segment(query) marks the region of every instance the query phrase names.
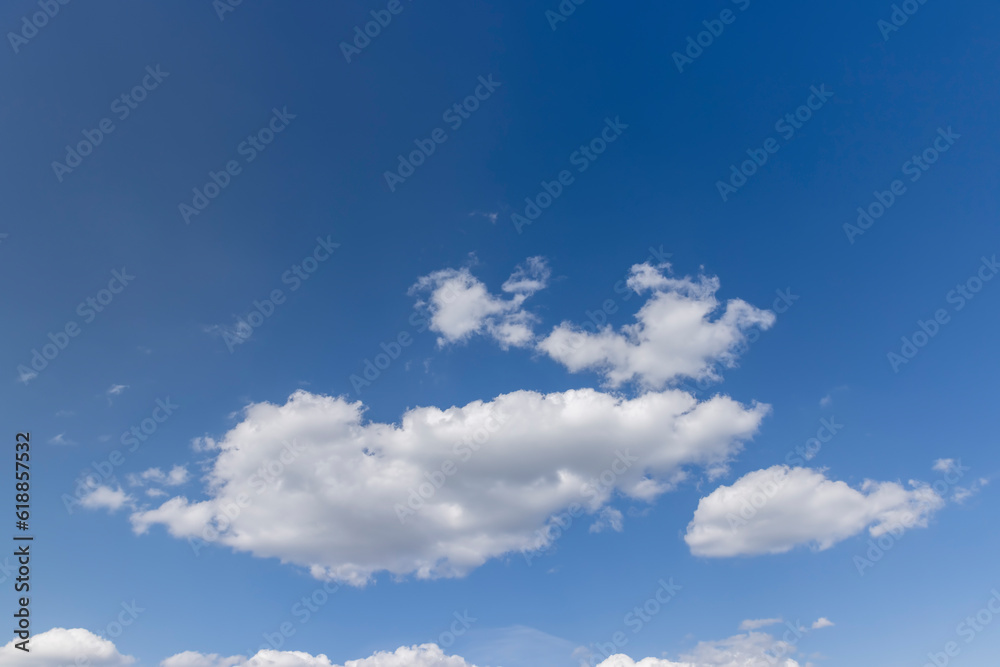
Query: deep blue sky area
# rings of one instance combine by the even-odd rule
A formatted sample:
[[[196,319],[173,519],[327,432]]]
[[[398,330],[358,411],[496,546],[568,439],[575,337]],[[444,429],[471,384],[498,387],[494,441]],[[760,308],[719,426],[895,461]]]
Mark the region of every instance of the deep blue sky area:
[[[23,28],[43,3],[14,0],[0,6],[0,147],[2,326],[0,330],[0,411],[11,460],[15,432],[32,432],[32,631],[79,627],[105,636],[144,667],[185,651],[249,658],[284,621],[296,628],[279,649],[327,655],[332,664],[430,641],[478,666],[579,665],[580,651],[625,630],[629,657],[681,660],[700,644],[748,633],[747,619],[780,619],[809,628],[788,656],[801,665],[922,665],[953,640],[961,649],[951,664],[987,665],[1000,649],[1000,622],[986,623],[968,643],[955,627],[1000,589],[996,501],[998,364],[1000,209],[998,197],[1000,9],[995,3],[926,1],[895,26],[893,2],[769,3],[754,0],[636,4],[591,0],[518,4],[483,0],[438,5],[412,0],[337,2],[67,2],[38,29]],[[417,280],[443,270],[467,270],[494,295],[528,257],[545,258],[548,285],[523,301],[539,339],[562,322],[585,323],[598,309],[614,329],[631,324],[649,296],[621,289],[632,266],[667,255],[673,277],[717,277],[720,308],[733,298],[777,315],[711,382],[682,381],[702,401],[718,394],[771,409],[719,476],[692,462],[684,480],[649,503],[615,494],[625,528],[592,532],[582,518],[531,563],[515,550],[454,577],[397,576],[377,568],[368,585],[342,587],[302,624],[290,609],[324,583],[301,563],[216,543],[198,554],[161,524],[137,535],[134,515],[166,502],[128,478],[186,465],[185,485],[162,488],[193,503],[213,497],[209,473],[218,452],[191,444],[202,436],[221,441],[252,403],[284,404],[295,391],[364,402],[364,420],[399,425],[408,408],[462,406],[522,390],[549,393],[589,388],[632,399],[653,388],[634,381],[614,385],[595,366],[574,372],[536,346],[502,346],[482,335],[447,343],[423,323]],[[860,576],[853,558],[869,549],[869,524],[822,547],[807,540],[781,553],[711,557],[692,552],[684,537],[700,500],[753,472],[786,463],[786,454],[815,436],[825,418],[844,426],[804,468],[858,490],[865,483],[935,482],[949,458],[969,470],[933,511]],[[102,483],[129,496],[123,506],[67,509],[66,494],[117,450],[124,459]],[[683,590],[635,634],[622,618],[672,576]],[[400,333],[412,340],[373,380],[352,383]],[[283,298],[244,342],[232,343],[249,314],[278,289]],[[392,18],[362,49],[345,48],[374,13]],[[118,637],[106,636],[122,605],[134,601],[145,610]],[[465,609],[478,620],[451,646],[440,638]],[[130,453],[121,436],[144,421],[156,428]],[[3,573],[2,613],[15,607],[13,581]],[[0,494],[12,506],[12,474],[4,471]],[[177,405],[165,419],[151,421],[160,400]],[[419,166],[399,168],[423,145]]]

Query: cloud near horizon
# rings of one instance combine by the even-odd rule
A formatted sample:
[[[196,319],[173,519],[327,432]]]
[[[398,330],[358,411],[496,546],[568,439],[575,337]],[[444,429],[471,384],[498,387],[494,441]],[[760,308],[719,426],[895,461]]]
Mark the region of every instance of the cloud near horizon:
[[[301,651],[261,650],[253,656],[226,656],[189,651],[178,653],[160,661],[160,667],[478,667],[461,656],[447,654],[438,644],[427,643],[419,645],[402,646],[393,651],[378,651],[365,658],[347,661],[342,665],[334,662],[325,654],[315,655]],[[764,633],[751,632],[716,641],[701,641],[677,662],[661,658],[646,657],[637,661],[624,654],[612,655],[597,663],[595,667],[737,667],[764,663],[781,667],[801,667],[792,657],[798,636],[786,641]],[[55,628],[34,636],[30,655],[14,648],[14,641],[0,648],[0,663],[7,667],[62,667],[73,664],[85,664],[91,667],[135,667],[135,658],[120,653],[114,643],[84,629]]]

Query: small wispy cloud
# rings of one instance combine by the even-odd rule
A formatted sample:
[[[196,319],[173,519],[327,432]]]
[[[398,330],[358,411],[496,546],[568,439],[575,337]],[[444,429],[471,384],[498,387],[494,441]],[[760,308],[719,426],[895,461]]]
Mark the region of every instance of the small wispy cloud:
[[[74,445],[78,443],[66,437],[66,433],[59,433],[48,441],[49,444],[58,445]]]
[[[739,628],[742,631],[755,630],[760,628],[778,624],[783,622],[783,619],[779,618],[767,618],[765,619],[748,619],[741,622]]]
[[[834,399],[834,395],[840,393],[848,391],[849,387],[848,385],[841,385],[834,387],[824,396],[818,401],[821,408],[828,408],[832,406]]]
[[[983,486],[988,485],[989,480],[985,478],[980,478],[974,481],[970,486],[966,487],[957,486],[953,494],[952,499],[956,503],[961,504],[968,499],[974,496],[980,492]]]
[[[38,377],[38,373],[34,371],[22,367],[19,371],[18,381],[25,384]]]
[[[594,533],[599,533],[609,529],[618,532],[623,532],[623,515],[619,510],[609,507],[605,507],[600,513],[596,521],[589,527],[589,532]]]
[[[80,503],[83,507],[90,509],[105,509],[111,513],[113,513],[127,505],[132,506],[134,502],[133,498],[124,492],[120,487],[112,489],[111,487],[102,485],[96,488],[81,498]]]
[[[811,627],[813,630],[829,627],[836,625],[831,621],[825,617],[821,617],[813,623]]]
[[[489,212],[473,211],[470,215],[470,217],[475,216],[483,217],[489,220],[492,224],[496,224],[498,217],[498,212]]]
[[[113,395],[117,396],[123,393],[125,389],[129,388],[129,385],[119,384],[113,384],[106,392],[109,396]]]
[[[931,469],[938,472],[947,473],[954,470],[958,472],[960,464],[955,461],[955,459],[948,458],[936,459]]]
[[[159,468],[151,468],[138,474],[130,474],[127,478],[130,485],[135,486],[142,486],[148,483],[155,483],[167,486],[178,486],[187,482],[189,478],[189,472],[185,466],[175,465],[169,472],[165,473]]]

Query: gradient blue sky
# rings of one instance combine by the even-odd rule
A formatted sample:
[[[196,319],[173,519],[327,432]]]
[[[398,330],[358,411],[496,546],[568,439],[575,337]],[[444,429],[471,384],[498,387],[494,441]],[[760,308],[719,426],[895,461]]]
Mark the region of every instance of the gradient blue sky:
[[[626,5],[590,0],[553,31],[545,14],[556,1],[521,5],[476,0],[448,6],[402,0],[403,11],[349,64],[338,46],[384,2],[292,3],[246,0],[221,21],[210,1],[184,3],[70,2],[26,43],[3,54],[0,148],[5,211],[0,252],[4,307],[2,404],[7,433],[31,430],[34,449],[35,627],[104,630],[126,600],[147,610],[114,643],[146,666],[183,651],[244,655],[289,617],[292,604],[320,584],[302,568],[216,545],[198,555],[160,526],[135,536],[125,511],[66,511],[60,496],[167,397],[180,407],[115,472],[124,489],[126,474],[187,464],[193,476],[182,494],[197,500],[205,491],[192,438],[224,436],[250,402],[284,403],[295,390],[364,400],[367,420],[396,422],[408,407],[462,405],[522,389],[549,393],[603,385],[597,372],[570,373],[545,356],[478,338],[446,347],[411,325],[415,297],[407,291],[422,275],[466,265],[493,293],[526,257],[543,256],[553,271],[549,286],[527,302],[544,330],[616,299],[615,326],[630,324],[643,299],[623,300],[613,287],[656,248],[669,254],[674,274],[718,276],[720,296],[770,310],[780,289],[799,297],[706,392],[773,406],[757,433],[718,480],[699,470],[617,531],[594,533],[577,524],[530,565],[516,552],[455,579],[397,581],[383,574],[365,588],[344,587],[282,647],[327,656],[336,663],[439,638],[457,610],[479,619],[449,650],[479,665],[575,665],[572,648],[609,640],[628,612],[671,576],[684,590],[623,649],[633,658],[683,655],[698,642],[734,636],[745,618],[836,623],[802,638],[800,664],[914,666],[955,638],[955,625],[984,605],[999,582],[996,487],[936,511],[926,528],[911,529],[877,565],[860,577],[851,558],[868,548],[866,531],[819,552],[804,546],[783,554],[718,559],[693,556],[682,536],[701,498],[752,471],[779,464],[831,417],[845,427],[808,465],[857,488],[865,480],[934,482],[936,459],[960,459],[976,478],[993,479],[998,468],[996,411],[1000,283],[989,283],[958,312],[947,295],[1000,250],[997,160],[998,7],[992,3],[928,2],[886,41],[876,23],[892,14],[891,3],[682,3]],[[602,129],[608,117],[628,128],[534,223],[518,232],[510,219]],[[776,132],[775,123],[823,84],[834,95],[726,202],[715,184]],[[246,343],[230,350],[219,333],[277,287],[288,297]],[[382,174],[440,126],[449,137],[407,181],[391,192]],[[243,169],[207,208],[186,225],[177,207],[233,158]],[[349,378],[404,330],[415,342],[358,396]],[[895,373],[886,357],[940,308],[952,317],[914,358]],[[61,183],[51,165],[105,117],[116,127]],[[670,56],[728,7],[736,19],[681,73]],[[21,378],[17,369],[72,319],[82,331],[36,378]],[[896,178],[907,187],[883,216],[851,244],[844,229]],[[281,281],[285,271],[313,252],[318,236],[341,245],[297,291]],[[237,147],[271,119],[275,107],[296,118],[249,164]],[[489,76],[502,85],[456,130],[441,115]],[[902,172],[904,163],[933,144],[941,127],[961,136],[915,183]],[[90,323],[76,311],[123,267],[136,278]],[[122,121],[110,104],[144,79],[148,65],[170,74]],[[1000,650],[1000,628],[988,627],[961,651],[961,665],[985,664]],[[18,0],[0,8],[3,31],[17,30],[36,3]]]

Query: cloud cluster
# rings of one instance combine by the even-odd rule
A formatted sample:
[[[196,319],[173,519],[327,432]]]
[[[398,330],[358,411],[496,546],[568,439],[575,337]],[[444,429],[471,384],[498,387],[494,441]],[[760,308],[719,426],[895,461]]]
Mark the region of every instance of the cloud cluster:
[[[549,547],[551,533],[541,530],[552,516],[577,503],[600,518],[601,527],[620,528],[620,515],[603,511],[616,496],[650,502],[666,491],[687,465],[718,471],[753,436],[770,408],[760,404],[745,406],[723,395],[701,402],[679,389],[648,393],[629,399],[589,388],[546,394],[522,390],[455,408],[418,407],[405,412],[398,424],[365,422],[362,403],[298,390],[284,405],[260,403],[246,407],[243,421],[218,440],[200,441],[199,448],[214,447],[204,501],[175,496],[159,506],[134,512],[131,519],[137,534],[161,523],[177,538],[202,539],[261,557],[271,557],[309,568],[314,577],[362,585],[377,571],[428,578],[461,576],[488,560],[511,552]]]
[[[931,486],[911,480],[908,489],[898,483],[866,480],[858,490],[841,481],[830,480],[820,471],[805,468],[780,465],[746,474],[729,486],[721,486],[700,501],[684,538],[694,555],[713,557],[784,553],[800,545],[808,545],[817,550],[823,550],[866,529],[875,538],[889,531],[917,526],[926,527],[928,518],[946,502]]]
[[[778,639],[766,633],[751,632],[716,641],[702,641],[690,652],[681,656],[682,663],[673,663],[666,661],[637,663],[643,667],[742,667],[754,665],[766,665],[778,667],[801,667],[797,661],[787,656],[795,652],[795,644],[805,629],[795,628],[795,632],[787,631],[783,635],[788,639]],[[621,667],[630,666],[626,661]],[[618,667],[607,664],[605,667]]]
[[[740,631],[754,630],[765,627],[778,624],[783,622],[783,619],[779,618],[767,618],[765,619],[749,619],[742,621],[739,627]]]
[[[723,309],[715,296],[721,284],[716,277],[676,278],[666,276],[667,265],[656,267],[643,263],[633,267],[627,285],[637,293],[650,292],[650,296],[636,315],[636,322],[622,327],[617,331],[608,325],[595,333],[564,321],[538,343],[538,348],[573,372],[592,370],[602,373],[609,385],[615,387],[631,380],[646,388],[660,388],[679,378],[715,380],[719,378],[717,366],[733,366],[749,330],[755,327],[767,330],[775,320],[774,314],[757,308],[739,299],[729,300]]]
[[[160,667],[477,667],[460,656],[446,654],[436,643],[400,647],[394,651],[379,651],[366,658],[348,661],[343,665],[335,664],[324,654],[315,655],[298,651],[262,650],[252,656],[225,656],[186,651],[160,661]],[[807,630],[790,626],[783,639],[777,639],[768,634],[751,632],[716,641],[699,642],[692,651],[681,656],[679,662],[649,657],[636,661],[624,654],[609,656],[596,667],[744,667],[748,665],[766,664],[781,667],[800,667],[799,663],[789,657],[795,650],[795,644]],[[0,663],[7,667],[59,667],[72,664],[85,664],[91,667],[133,667],[135,658],[120,653],[113,643],[83,629],[67,629],[57,628],[37,635],[32,640],[32,652],[28,654],[14,648],[13,641],[0,649]]]
[[[207,655],[194,652],[184,652],[161,661],[161,667],[475,667],[460,657],[445,655],[441,648],[434,644],[424,644],[407,647],[401,647],[393,652],[378,652],[367,658],[348,661],[345,666],[333,664],[325,654],[315,656],[303,652],[263,650],[250,658],[239,656],[225,658],[215,654]]]
[[[93,510],[104,509],[112,513],[120,509],[125,506],[130,506],[134,503],[134,499],[123,491],[120,487],[112,487],[104,485],[99,485],[86,493],[80,499],[80,504],[85,508]]]
[[[7,667],[60,667],[85,664],[89,667],[129,667],[135,663],[134,657],[120,654],[112,642],[83,629],[55,628],[33,636],[31,640],[29,654],[15,647],[15,639],[0,648],[0,665]]]
[[[126,477],[131,486],[144,486],[151,483],[167,486],[179,486],[185,484],[189,478],[189,473],[185,465],[174,465],[166,474],[159,468],[154,467],[137,474],[131,474]]]
[[[500,288],[508,297],[492,295],[483,283],[472,275],[468,268],[441,270],[420,278],[410,289],[410,295],[422,295],[415,305],[429,316],[431,330],[439,334],[438,345],[465,341],[474,335],[480,334],[492,337],[504,348],[525,346],[533,340],[532,324],[535,318],[522,308],[526,299],[547,286],[550,270],[542,257],[533,257],[517,268]]]
[[[757,308],[737,298],[721,304],[716,295],[721,285],[717,277],[677,278],[670,275],[670,265],[645,263],[634,265],[625,284],[637,294],[649,293],[648,299],[635,316],[635,322],[617,329],[609,325],[589,329],[565,321],[540,338],[532,330],[533,316],[521,308],[525,297],[546,286],[548,270],[541,258],[532,258],[503,285],[503,291],[517,294],[510,300],[494,295],[466,269],[445,269],[421,278],[414,289],[431,291],[430,299],[416,303],[432,315],[432,329],[441,333],[440,344],[466,340],[474,334],[485,334],[497,339],[504,348],[532,346],[573,372],[591,370],[600,373],[611,388],[631,381],[646,389],[659,389],[678,379],[719,380],[718,368],[733,366],[751,328],[768,329],[775,321],[774,313]]]

